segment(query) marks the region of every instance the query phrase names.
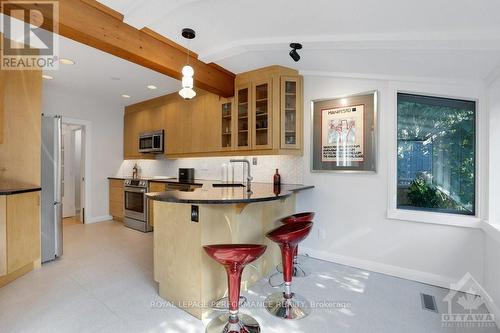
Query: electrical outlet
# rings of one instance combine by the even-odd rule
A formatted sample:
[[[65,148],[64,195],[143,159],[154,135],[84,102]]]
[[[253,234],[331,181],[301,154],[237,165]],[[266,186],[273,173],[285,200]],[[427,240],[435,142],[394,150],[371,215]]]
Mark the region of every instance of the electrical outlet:
[[[199,222],[199,206],[195,205],[192,205],[191,208],[191,221],[194,222]]]
[[[201,166],[201,170],[204,171],[208,171],[209,169],[208,164],[207,162],[203,162]]]
[[[255,167],[257,164],[257,157],[253,157],[252,159],[252,163]]]

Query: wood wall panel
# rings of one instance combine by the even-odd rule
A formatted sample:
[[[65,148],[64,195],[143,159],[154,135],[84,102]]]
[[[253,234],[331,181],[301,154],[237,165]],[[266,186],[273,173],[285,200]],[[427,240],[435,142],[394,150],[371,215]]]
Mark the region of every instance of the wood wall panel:
[[[0,71],[1,86],[3,86],[3,123],[0,121],[3,126],[3,141],[0,145],[0,178],[10,179],[38,186],[41,180],[40,158],[41,152],[41,108],[42,82],[41,71],[31,71],[17,70],[15,71]]]
[[[0,70],[0,144],[4,143],[3,142],[4,132],[4,87],[5,85],[4,80],[4,75],[5,71]],[[0,38],[2,38],[2,36],[0,33]]]
[[[124,216],[124,189],[123,180],[115,179],[109,179],[109,213],[115,220],[122,221]]]
[[[6,196],[2,195],[4,196],[0,196],[0,276],[7,274],[7,240],[6,236],[7,218],[7,213],[6,215],[7,209]]]
[[[6,231],[7,237],[7,273],[12,273],[33,262],[39,260],[41,251],[40,246],[40,191],[7,196],[7,226]]]

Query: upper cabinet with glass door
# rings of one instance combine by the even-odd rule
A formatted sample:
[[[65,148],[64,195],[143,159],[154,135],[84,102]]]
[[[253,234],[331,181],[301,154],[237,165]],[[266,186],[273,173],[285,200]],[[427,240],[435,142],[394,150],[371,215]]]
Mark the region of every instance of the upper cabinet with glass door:
[[[234,129],[234,116],[233,107],[234,99],[224,99],[226,98],[220,100],[221,124],[221,150],[233,150],[235,146],[235,137],[236,137]]]
[[[272,88],[271,79],[260,82],[255,82],[252,86],[253,90],[252,107],[251,113],[252,115],[252,149],[272,149],[272,102],[271,95]]]
[[[302,100],[300,92],[302,91],[301,81],[299,77],[291,77],[285,76],[281,78],[281,147],[283,149],[297,149],[301,147],[302,132],[301,132],[303,124],[302,119]]]
[[[239,150],[249,150],[251,147],[251,93],[250,84],[240,86],[236,87],[236,94],[235,98],[236,102],[236,108],[237,112],[236,116],[237,130],[236,148]]]

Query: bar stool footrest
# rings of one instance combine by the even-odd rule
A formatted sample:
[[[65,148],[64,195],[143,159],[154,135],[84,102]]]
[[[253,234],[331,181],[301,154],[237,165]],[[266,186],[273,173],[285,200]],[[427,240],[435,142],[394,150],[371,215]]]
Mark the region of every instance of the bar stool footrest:
[[[259,323],[252,317],[248,315],[240,313],[238,314],[239,322],[231,324],[229,322],[229,313],[225,313],[215,318],[210,322],[206,328],[206,333],[213,333],[236,332],[260,333],[261,329]]]

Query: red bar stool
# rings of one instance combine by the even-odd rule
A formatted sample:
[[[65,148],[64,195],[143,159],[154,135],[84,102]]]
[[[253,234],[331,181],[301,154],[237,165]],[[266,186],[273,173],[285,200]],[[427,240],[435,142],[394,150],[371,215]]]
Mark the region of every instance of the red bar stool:
[[[206,333],[257,333],[261,332],[259,323],[252,317],[244,314],[239,314],[239,305],[241,278],[244,267],[257,259],[266,251],[266,245],[244,244],[221,244],[219,245],[208,245],[203,247],[208,255],[225,267],[227,273],[229,301],[229,313],[221,315],[213,319],[206,328]]]
[[[306,316],[310,313],[310,303],[301,296],[294,293],[291,290],[293,271],[293,256],[298,244],[308,236],[313,226],[313,222],[297,222],[295,223],[285,224],[277,228],[266,234],[267,237],[279,245],[281,250],[282,256],[283,273],[285,289],[284,292],[279,292],[272,294],[265,299],[265,306],[268,312],[278,317],[285,319],[300,319]]]
[[[286,224],[298,222],[310,222],[314,219],[315,213],[313,212],[304,212],[302,213],[298,213],[291,215],[288,216],[281,219],[280,220],[281,223]]]
[[[287,216],[279,220],[282,224],[288,224],[300,222],[312,222],[314,218],[315,214],[314,212],[302,212],[304,213],[299,213]],[[310,275],[310,273],[302,267],[302,263],[298,259],[298,246],[294,253],[294,264],[293,277],[306,277]],[[278,272],[283,273],[279,264],[277,267]]]

